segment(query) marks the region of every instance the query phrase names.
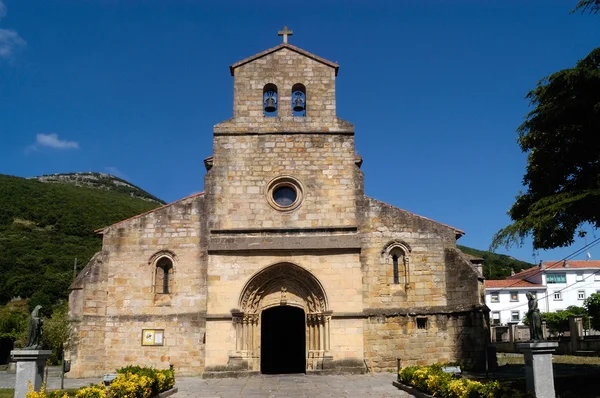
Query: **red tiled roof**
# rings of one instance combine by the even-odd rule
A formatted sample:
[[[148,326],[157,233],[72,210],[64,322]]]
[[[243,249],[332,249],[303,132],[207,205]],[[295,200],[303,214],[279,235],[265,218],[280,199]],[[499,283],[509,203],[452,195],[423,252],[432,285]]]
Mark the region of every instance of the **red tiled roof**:
[[[545,269],[561,269],[566,268],[564,269],[573,268],[600,268],[600,260],[567,260],[565,267],[565,262],[561,261],[551,261],[543,263]]]
[[[133,219],[135,219],[156,211],[160,210],[173,205],[182,201],[198,196],[204,195],[204,192],[200,192],[188,196],[178,200],[162,206],[148,211],[117,222],[108,226],[98,229],[93,232],[98,233],[102,233],[105,229]]]
[[[543,270],[558,270],[569,269],[596,268],[600,268],[600,260],[567,260],[566,262],[567,266],[565,268],[565,261],[549,261],[543,263]],[[508,277],[507,279],[513,280],[530,278],[540,273],[542,270],[539,266],[535,266]]]
[[[282,43],[277,46],[266,50],[252,56],[248,58],[242,60],[235,63],[230,66],[230,70],[231,76],[234,76],[234,69],[240,66],[277,51],[283,48],[287,48],[298,53],[306,56],[331,67],[335,69],[335,75],[337,76],[339,68],[338,64],[327,60],[288,43]]]
[[[539,266],[535,266],[530,268],[529,268],[513,275],[512,275],[506,278],[510,280],[522,279],[526,279],[532,277],[540,272],[540,270]]]
[[[485,280],[485,288],[507,288],[511,287],[516,288],[544,288],[544,286],[540,284],[535,284],[525,280]]]

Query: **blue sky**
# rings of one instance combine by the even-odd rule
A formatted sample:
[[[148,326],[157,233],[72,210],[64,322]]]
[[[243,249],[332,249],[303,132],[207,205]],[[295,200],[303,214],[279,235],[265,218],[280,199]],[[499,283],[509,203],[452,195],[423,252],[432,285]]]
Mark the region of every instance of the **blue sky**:
[[[526,161],[517,144],[515,130],[529,110],[525,95],[543,76],[572,65],[600,44],[600,19],[596,16],[569,14],[576,0],[335,1],[269,2],[260,1],[0,0],[0,173],[26,177],[44,174],[83,171],[106,172],[120,176],[169,202],[203,189],[204,159],[212,154],[212,126],[232,116],[232,86],[228,65],[282,42],[276,33],[286,25],[295,31],[289,42],[341,65],[337,83],[337,115],[355,124],[357,152],[364,158],[365,194],[408,210],[467,231],[460,244],[487,250],[494,233],[509,222],[506,212],[520,189]],[[531,244],[499,251],[527,261],[558,260],[583,245],[580,240],[571,248],[534,253]],[[591,250],[592,258],[600,259],[600,246]]]

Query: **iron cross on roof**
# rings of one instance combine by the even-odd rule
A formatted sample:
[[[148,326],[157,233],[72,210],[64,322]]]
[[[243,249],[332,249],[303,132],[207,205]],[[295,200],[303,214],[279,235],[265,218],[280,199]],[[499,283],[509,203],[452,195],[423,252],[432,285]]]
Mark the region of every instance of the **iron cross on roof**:
[[[288,30],[287,26],[284,26],[284,29],[280,31],[278,31],[278,36],[283,36],[283,43],[287,43],[288,41],[288,36],[294,35],[292,30]]]

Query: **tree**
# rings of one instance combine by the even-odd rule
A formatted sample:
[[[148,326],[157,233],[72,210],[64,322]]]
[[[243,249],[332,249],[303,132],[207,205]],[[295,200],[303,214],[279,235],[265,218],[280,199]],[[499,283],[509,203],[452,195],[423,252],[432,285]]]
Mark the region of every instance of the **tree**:
[[[72,331],[71,322],[68,315],[68,307],[65,302],[54,307],[51,317],[44,320],[44,325],[42,339],[44,348],[52,349],[53,353],[50,360],[55,363],[61,359],[63,355],[63,351],[69,348],[71,340]]]
[[[575,233],[582,224],[588,223],[600,228],[600,173],[600,141],[597,136],[600,126],[600,48],[596,48],[572,68],[559,71],[541,80],[535,89],[529,92],[527,97],[534,106],[518,129],[518,142],[523,152],[528,153],[526,173],[523,179],[528,191],[518,195],[508,213],[513,223],[495,234],[492,244],[493,248],[521,243],[526,236],[532,235],[534,249],[545,249],[568,246],[574,242]],[[600,7],[600,0],[597,1],[586,5],[594,10]]]
[[[600,12],[600,0],[580,0],[577,4],[575,8],[572,12],[579,11],[582,13],[584,13],[588,11],[593,14]]]
[[[596,330],[600,330],[600,293],[596,293],[589,296],[584,302],[584,306],[587,312],[591,319],[591,324],[592,328]]]
[[[0,306],[0,340],[9,340],[15,343],[15,346],[22,347],[27,339],[27,330],[29,322],[29,314],[26,300],[18,301],[12,302],[5,306]]]

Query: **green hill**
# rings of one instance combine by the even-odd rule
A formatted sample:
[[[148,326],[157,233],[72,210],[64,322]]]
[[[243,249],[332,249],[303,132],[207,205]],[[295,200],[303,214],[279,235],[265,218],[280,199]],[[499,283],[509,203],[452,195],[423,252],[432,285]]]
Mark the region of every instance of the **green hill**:
[[[79,271],[101,247],[101,237],[92,231],[157,207],[164,202],[119,178],[120,184],[112,184],[110,178],[97,179],[98,184],[76,184],[77,178],[59,178],[59,183],[43,183],[36,179],[27,179],[0,174],[0,286],[0,305],[15,297],[31,297],[36,301],[49,304],[68,295],[68,287],[73,279],[73,266],[76,258]],[[84,173],[89,177],[91,173]]]
[[[127,181],[115,176],[109,174],[92,172],[87,172],[83,173],[71,173],[46,175],[30,178],[47,183],[59,183],[114,191],[126,194],[130,196],[162,204],[164,204],[163,201]]]
[[[504,279],[511,275],[511,270],[516,273],[528,268],[532,267],[536,264],[533,264],[518,260],[507,255],[499,254],[488,251],[479,250],[459,245],[458,248],[465,253],[485,259],[483,270],[484,278],[493,280]]]

